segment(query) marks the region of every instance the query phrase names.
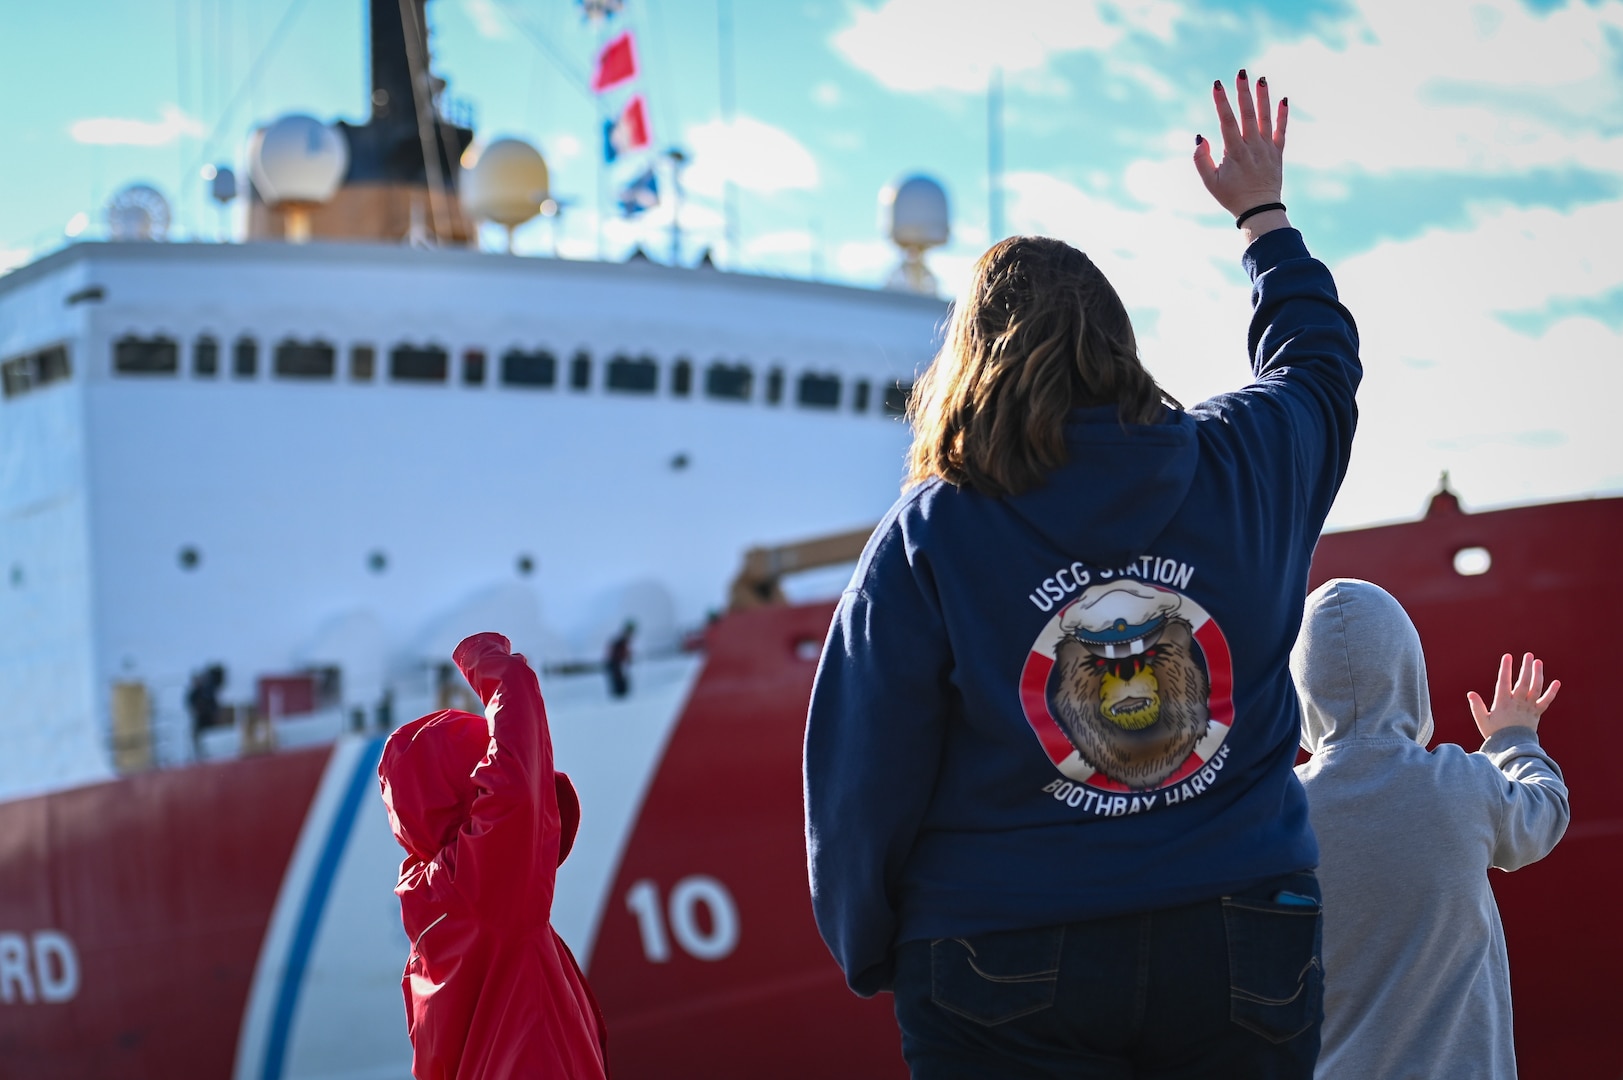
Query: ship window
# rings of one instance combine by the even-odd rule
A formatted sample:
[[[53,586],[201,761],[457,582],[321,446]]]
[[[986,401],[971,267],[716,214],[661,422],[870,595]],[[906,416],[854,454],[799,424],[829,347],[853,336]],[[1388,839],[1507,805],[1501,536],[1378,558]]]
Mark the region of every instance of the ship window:
[[[658,369],[655,360],[650,356],[644,355],[634,359],[623,355],[617,355],[610,360],[607,371],[606,386],[609,390],[634,393],[652,393],[656,391]]]
[[[860,379],[853,383],[852,405],[853,411],[859,413],[866,412],[869,404],[870,390],[870,384],[868,380]]]
[[[468,349],[463,352],[462,382],[467,385],[483,386],[485,382],[486,362],[486,353],[481,349]]]
[[[513,348],[502,355],[501,362],[501,381],[508,385],[551,387],[557,383],[557,362],[553,353],[544,349],[526,352]]]
[[[204,335],[195,340],[193,350],[193,373],[199,377],[214,377],[218,374],[219,345],[215,337]]]
[[[375,347],[369,344],[357,344],[350,347],[350,378],[354,381],[370,381],[374,378],[376,362],[376,352]]]
[[[237,378],[254,378],[257,373],[258,348],[256,339],[244,336],[238,339],[234,344],[233,373]]]
[[[911,382],[894,381],[886,387],[881,404],[883,413],[890,416],[905,416],[912,394],[913,386]]]
[[[178,371],[178,349],[175,340],[165,337],[139,338],[133,335],[127,335],[116,342],[114,348],[114,365],[117,372],[123,374],[172,374]]]
[[[783,396],[784,374],[781,368],[774,367],[769,370],[766,378],[764,391],[765,401],[769,404],[780,404]]]
[[[398,381],[443,382],[447,379],[448,354],[445,349],[432,345],[419,348],[403,344],[393,348],[390,353],[390,378]]]
[[[40,351],[34,357],[34,378],[36,386],[43,386],[51,383],[68,379],[71,373],[68,351],[65,345],[56,345]]]
[[[677,359],[673,365],[671,377],[671,391],[673,396],[686,397],[691,394],[692,384],[692,363],[688,358],[682,357]]]
[[[319,340],[303,343],[290,339],[285,339],[276,346],[274,357],[274,372],[278,377],[291,378],[332,378],[335,372],[335,349],[331,344]]]
[[[576,352],[571,361],[570,378],[570,386],[572,390],[583,391],[590,387],[591,363],[590,355],[586,351],[582,350]]]
[[[807,372],[799,376],[796,401],[800,406],[831,409],[839,407],[841,391],[840,378],[836,375]]]
[[[31,380],[29,368],[29,357],[23,356],[6,361],[0,365],[0,382],[5,398],[14,397],[27,392],[31,387]]]
[[[719,360],[708,365],[705,374],[705,393],[707,397],[724,400],[748,401],[752,387],[752,371],[747,364],[729,364]]]
[[[15,357],[0,364],[0,387],[5,397],[14,397],[40,387],[68,379],[71,373],[68,351],[65,345],[55,345],[32,354]]]

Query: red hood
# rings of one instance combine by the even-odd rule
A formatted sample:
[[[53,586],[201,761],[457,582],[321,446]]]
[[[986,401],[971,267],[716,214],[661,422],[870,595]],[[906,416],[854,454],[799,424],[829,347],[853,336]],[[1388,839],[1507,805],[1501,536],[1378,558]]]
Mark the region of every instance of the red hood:
[[[486,718],[458,710],[445,710],[413,720],[390,735],[377,770],[394,837],[409,854],[424,862],[432,861],[469,817],[477,786],[472,774],[489,752],[491,739]],[[559,865],[567,857],[580,824],[580,800],[567,774],[554,774],[560,820]]]
[[[445,710],[413,720],[390,735],[377,770],[394,837],[409,854],[424,862],[432,861],[468,819],[477,788],[471,774],[489,752],[491,740],[488,724],[483,717],[455,710]]]

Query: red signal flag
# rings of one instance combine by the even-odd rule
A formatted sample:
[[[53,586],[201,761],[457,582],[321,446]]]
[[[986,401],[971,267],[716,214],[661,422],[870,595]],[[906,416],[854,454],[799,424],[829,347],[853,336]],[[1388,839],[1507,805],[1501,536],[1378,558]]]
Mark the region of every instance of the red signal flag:
[[[601,93],[636,77],[638,68],[631,32],[626,31],[609,42],[599,53],[590,88],[595,92]]]

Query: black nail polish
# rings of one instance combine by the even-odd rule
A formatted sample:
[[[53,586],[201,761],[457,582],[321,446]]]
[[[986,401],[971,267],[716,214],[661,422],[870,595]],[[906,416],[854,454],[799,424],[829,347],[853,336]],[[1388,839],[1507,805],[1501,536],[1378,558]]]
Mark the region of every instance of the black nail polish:
[[[1247,75],[1245,69],[1241,68],[1238,73],[1237,78],[1242,81],[1247,79]]]
[[[1260,87],[1267,87],[1267,80],[1265,76],[1261,77],[1257,80],[1257,85]]]
[[[1215,90],[1222,90],[1223,86],[1220,80],[1215,80],[1213,85]]]
[[[1197,146],[1203,144],[1204,140],[1202,135],[1198,134],[1195,137],[1195,142]]]
[[[1288,97],[1286,97],[1281,99],[1280,104],[1281,108],[1288,107]]]

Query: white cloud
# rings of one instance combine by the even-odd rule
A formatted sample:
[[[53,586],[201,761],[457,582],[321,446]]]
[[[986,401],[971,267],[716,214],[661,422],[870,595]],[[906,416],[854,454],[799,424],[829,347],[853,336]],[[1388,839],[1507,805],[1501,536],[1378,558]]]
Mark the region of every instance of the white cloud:
[[[1179,5],[1168,0],[1002,0],[995,4],[977,0],[885,0],[876,8],[853,6],[850,23],[833,36],[833,45],[846,60],[894,91],[947,90],[976,93],[984,91],[994,68],[1001,68],[1011,76],[1040,76],[1054,56],[1085,49],[1103,52],[1120,44],[1131,33],[1169,40],[1182,13]]]
[[[728,180],[745,190],[761,193],[813,189],[819,185],[820,175],[816,160],[805,146],[783,129],[747,116],[737,116],[731,125],[719,120],[686,128],[685,141],[692,151],[692,163],[684,173],[684,181],[689,191],[699,195],[719,196]]]
[[[88,118],[76,121],[68,127],[70,136],[75,142],[94,145],[127,145],[152,147],[168,145],[183,137],[196,139],[206,135],[206,129],[201,121],[171,104],[162,107],[158,121],[106,117]]]
[[[1540,16],[1518,0],[1361,0],[1344,38],[1313,37],[1272,45],[1250,64],[1253,74],[1267,74],[1276,94],[1289,94],[1293,108],[1290,159],[1319,168],[1354,167],[1374,173],[1416,168],[1501,172],[1573,164],[1610,171],[1623,168],[1623,144],[1597,130],[1613,124],[1623,102],[1612,70],[1616,50],[1607,38],[1623,31],[1623,6],[1572,4]],[[1193,119],[1210,129],[1209,105],[1202,101]]]
[[[1543,309],[1554,298],[1597,295],[1623,286],[1623,255],[1609,239],[1623,234],[1623,203],[1588,206],[1566,214],[1546,209],[1479,209],[1470,231],[1433,230],[1408,241],[1383,243],[1335,268],[1342,295],[1359,320],[1367,375],[1360,394],[1362,435],[1337,516],[1349,521],[1407,513],[1444,468],[1450,471],[1456,491],[1476,505],[1580,494],[1620,484],[1615,421],[1616,357],[1623,354],[1623,334],[1590,317],[1566,317],[1535,338],[1516,332],[1497,318],[1501,312]]]
[[[512,36],[512,27],[507,17],[503,14],[495,0],[462,0],[462,9],[478,33],[485,38],[499,40],[506,39]]]
[[[580,157],[583,150],[582,140],[578,136],[565,132],[546,137],[542,142],[543,154],[550,163],[560,163],[572,161]]]
[[[744,253],[747,258],[755,259],[767,256],[804,255],[812,250],[815,240],[811,233],[805,230],[781,230],[747,237],[743,245]]]
[[[1418,514],[1442,469],[1449,469],[1455,487],[1474,507],[1572,495],[1623,486],[1612,407],[1617,395],[1616,357],[1623,354],[1623,334],[1590,317],[1563,317],[1537,338],[1516,331],[1499,318],[1502,313],[1544,311],[1554,299],[1598,296],[1623,287],[1623,248],[1610,240],[1623,234],[1623,201],[1560,211],[1499,205],[1473,207],[1469,229],[1432,229],[1410,240],[1385,242],[1332,267],[1342,296],[1359,323],[1366,377],[1360,393],[1361,429],[1349,475],[1331,521],[1340,526]],[[1137,162],[1125,171],[1126,187],[1146,208],[1125,208],[1049,175],[1017,172],[1006,177],[1009,223],[1014,230],[1055,235],[1085,250],[1108,276],[1133,314],[1145,362],[1167,389],[1188,403],[1242,384],[1247,378],[1244,336],[1250,314],[1246,286],[1238,268],[1239,238],[1194,178],[1179,142],[1178,156]]]
[[[892,244],[881,240],[850,241],[839,244],[834,253],[834,266],[839,276],[853,281],[872,284],[882,282],[900,261],[900,253]]]
[[[0,274],[6,273],[18,267],[26,264],[32,257],[32,250],[28,248],[0,248]]]

